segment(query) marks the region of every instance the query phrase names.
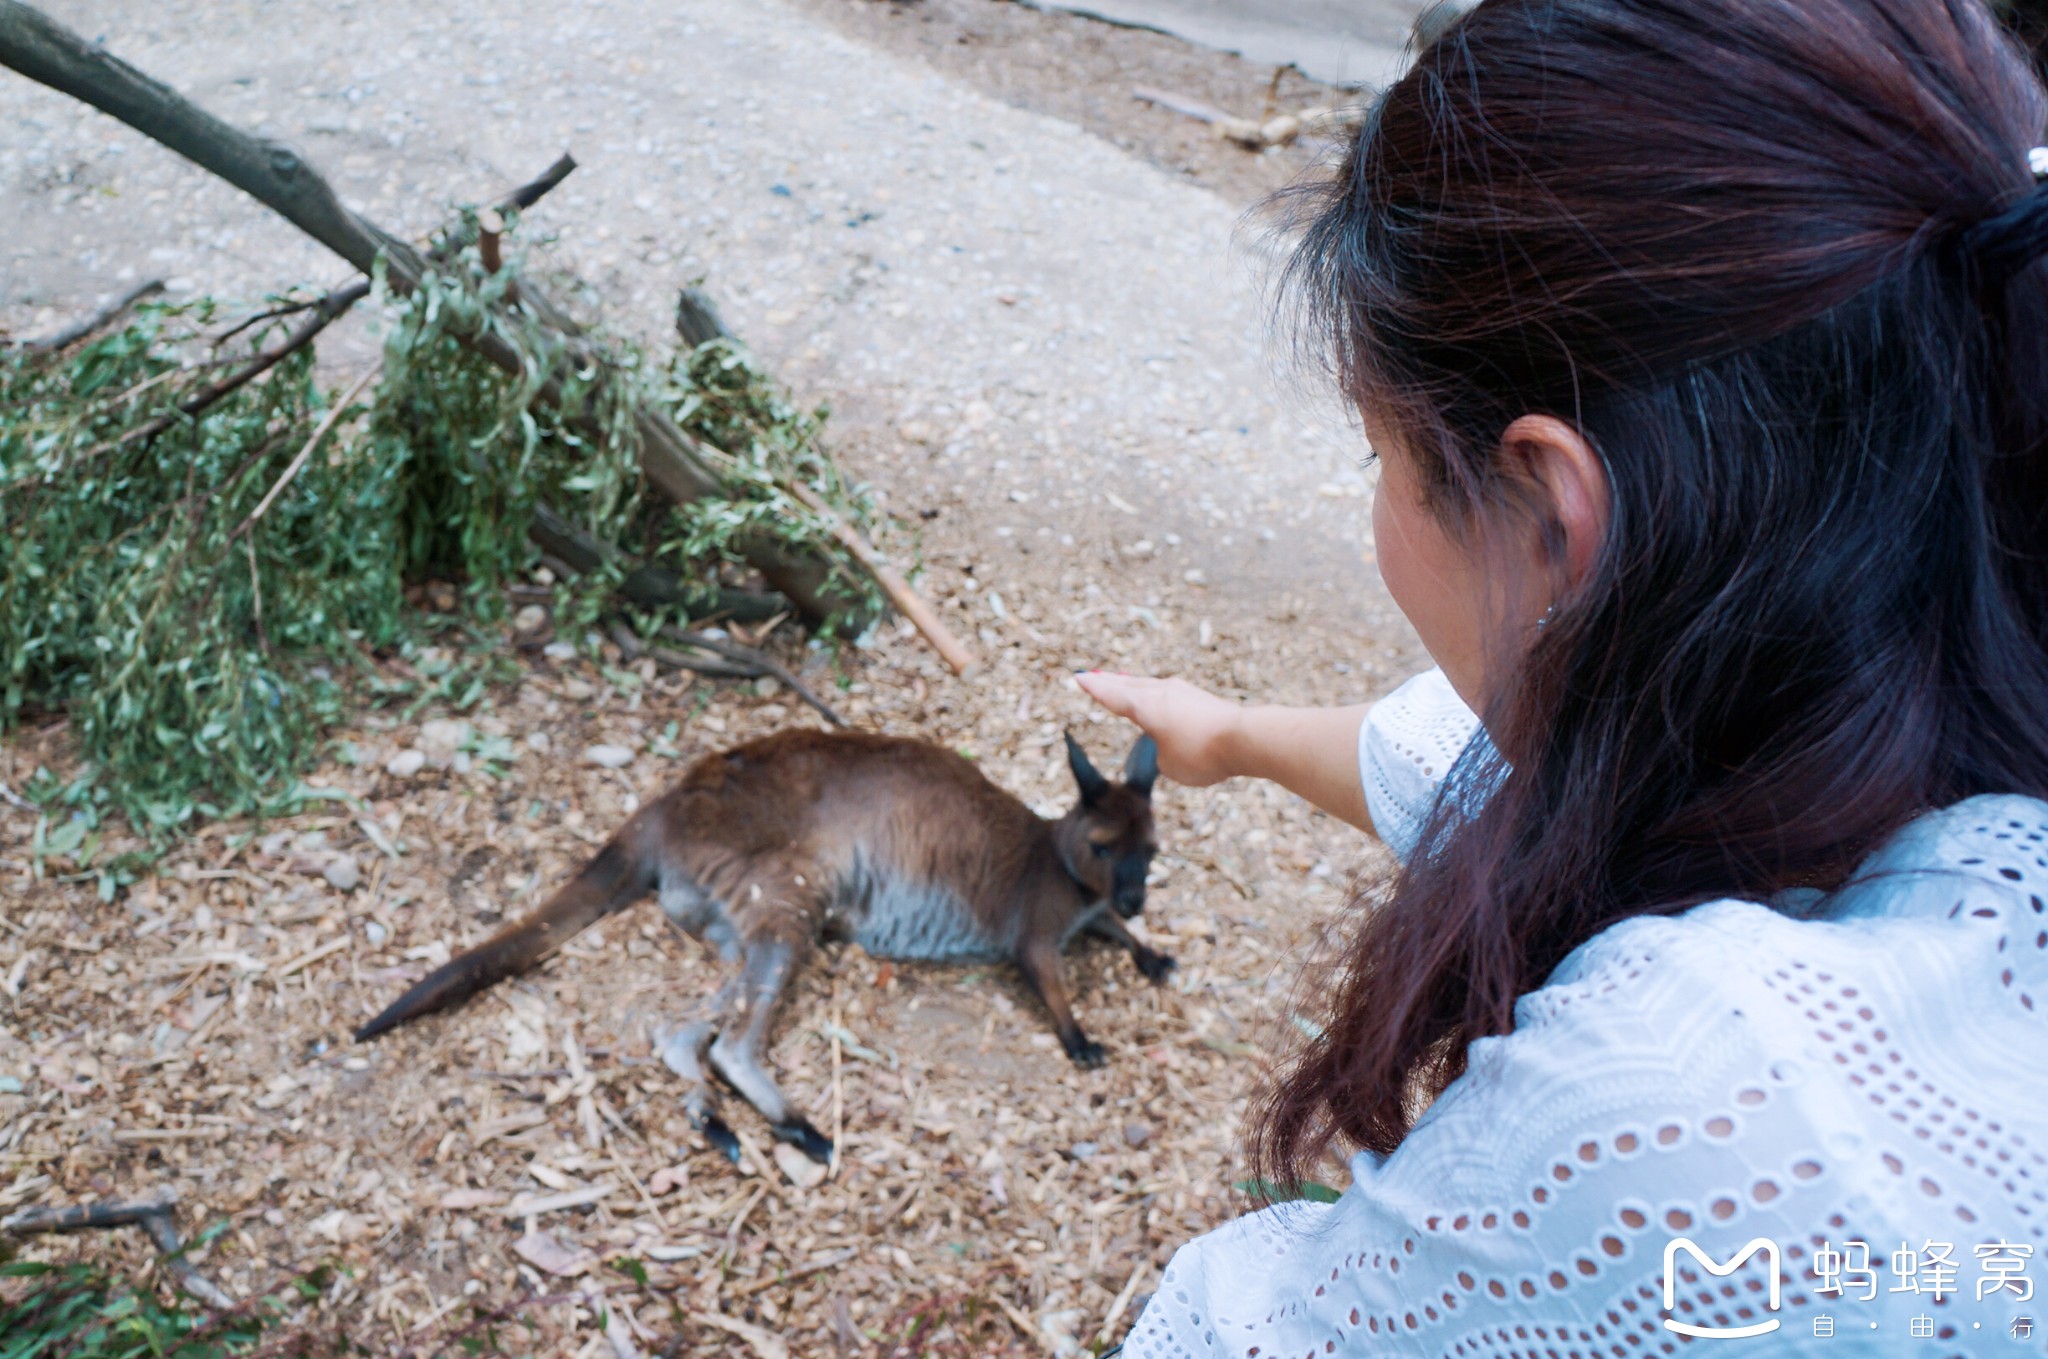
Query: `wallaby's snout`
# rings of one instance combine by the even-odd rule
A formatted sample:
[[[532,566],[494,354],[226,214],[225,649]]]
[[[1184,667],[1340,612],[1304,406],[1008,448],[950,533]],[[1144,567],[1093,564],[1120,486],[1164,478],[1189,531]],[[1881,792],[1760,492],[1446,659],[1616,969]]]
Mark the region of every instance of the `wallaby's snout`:
[[[1145,902],[1147,865],[1143,860],[1124,862],[1118,866],[1112,902],[1119,915],[1125,919],[1131,919],[1140,914]]]

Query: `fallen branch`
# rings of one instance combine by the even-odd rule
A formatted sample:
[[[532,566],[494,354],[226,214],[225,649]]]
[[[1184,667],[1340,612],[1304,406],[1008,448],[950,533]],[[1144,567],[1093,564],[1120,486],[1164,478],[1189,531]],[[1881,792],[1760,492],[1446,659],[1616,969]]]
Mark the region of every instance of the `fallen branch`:
[[[177,407],[129,430],[116,439],[87,450],[83,459],[155,437],[173,426],[192,419],[303,348],[371,290],[365,279],[331,292],[309,308],[314,314],[294,329],[278,347],[258,354],[226,377],[204,387],[178,403]]]
[[[790,609],[790,601],[778,593],[737,590],[693,585],[674,572],[656,565],[640,563],[627,570],[619,591],[628,602],[647,610],[680,605],[691,617],[726,616],[745,622],[762,622]],[[546,503],[537,504],[528,534],[561,574],[583,575],[611,561],[636,561],[616,545],[583,532]]]
[[[756,679],[768,673],[759,667],[720,660],[708,660],[688,656],[663,648],[646,646],[623,620],[615,620],[608,625],[607,632],[629,661],[637,660],[644,656],[672,669],[680,669],[715,678]]]
[[[0,0],[0,64],[104,111],[254,197],[368,276],[382,258],[388,284],[402,293],[418,288],[431,263],[410,245],[346,208],[324,179],[291,148],[240,131],[19,0]],[[634,403],[632,418],[642,471],[657,490],[679,503],[724,495],[724,483],[698,445],[655,405],[645,400]],[[736,544],[744,557],[814,620],[830,616],[832,564],[759,535]],[[474,352],[509,374],[524,376],[525,355],[502,335],[486,327],[459,337]],[[548,326],[574,338],[581,330],[531,284],[520,289],[520,304]],[[538,392],[540,401],[558,406],[563,387],[552,378]],[[572,346],[571,361],[611,366],[582,346]],[[598,434],[594,423],[585,421],[585,433]]]
[[[235,1308],[237,1302],[197,1270],[184,1256],[185,1246],[181,1241],[172,1218],[176,1203],[176,1196],[168,1192],[148,1199],[97,1203],[66,1207],[29,1208],[0,1219],[0,1234],[21,1237],[44,1234],[140,1226],[163,1256],[163,1263],[184,1291],[208,1306],[222,1310]]]
[[[788,488],[796,497],[825,519],[833,536],[857,560],[883,590],[894,607],[921,632],[956,674],[964,676],[977,667],[979,659],[947,628],[925,600],[868,543],[805,485],[797,483]]]
[[[1132,89],[1132,98],[1208,124],[1216,124],[1232,117],[1224,111],[1206,103],[1149,87],[1139,86]]]
[[[922,633],[956,674],[964,675],[978,665],[977,657],[952,634],[902,575],[886,563],[871,545],[802,482],[792,482],[786,489],[826,522],[833,536],[881,588],[894,607]],[[679,294],[676,324],[679,336],[693,346],[717,338],[732,338],[707,294],[692,287]]]
[[[0,346],[10,346],[32,351],[52,352],[66,348],[88,337],[112,323],[142,299],[163,292],[165,284],[160,280],[151,280],[135,287],[98,312],[46,337],[34,337],[17,341],[0,340]]]
[[[623,621],[613,620],[607,631],[629,660],[645,655],[661,664],[719,678],[751,678],[772,677],[791,689],[795,694],[835,726],[846,726],[844,720],[793,673],[759,649],[713,638],[670,625],[660,629],[660,636],[691,648],[708,652],[722,660],[706,661],[646,645]]]
[[[1133,98],[1209,125],[1219,137],[1254,151],[1291,143],[1301,136],[1335,133],[1356,125],[1362,115],[1359,110],[1348,108],[1312,107],[1295,114],[1286,113],[1270,114],[1262,120],[1236,116],[1206,103],[1152,87],[1138,86],[1131,89]]]
[[[835,726],[846,726],[844,720],[830,707],[817,697],[796,675],[763,651],[736,643],[708,637],[700,633],[668,625],[660,629],[660,635],[683,645],[708,652],[731,661],[755,666],[788,687]]]
[[[217,346],[250,324],[310,310],[314,314],[294,329],[280,345],[255,356],[225,378],[201,389],[179,403],[176,408],[123,434],[119,439],[89,451],[87,456],[155,437],[173,425],[191,419],[305,347],[371,291],[369,279],[360,279],[313,301],[276,309],[248,320],[214,341]],[[501,202],[501,207],[521,209],[532,205],[558,184],[576,167],[573,159],[565,154],[533,181],[512,191]],[[429,258],[437,262],[450,258],[468,241],[468,225],[456,224]]]

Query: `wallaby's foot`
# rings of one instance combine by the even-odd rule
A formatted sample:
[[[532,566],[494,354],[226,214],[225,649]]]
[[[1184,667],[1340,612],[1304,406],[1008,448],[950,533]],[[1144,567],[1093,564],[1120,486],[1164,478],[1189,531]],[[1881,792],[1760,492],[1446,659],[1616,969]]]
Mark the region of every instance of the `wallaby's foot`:
[[[689,1119],[711,1146],[724,1155],[736,1166],[742,1164],[741,1147],[736,1135],[716,1113],[706,1113],[700,1116],[692,1114]]]
[[[1093,1069],[1101,1067],[1107,1059],[1106,1049],[1100,1044],[1077,1032],[1071,1039],[1063,1039],[1063,1047],[1074,1064],[1084,1069]]]
[[[796,1115],[786,1123],[771,1125],[777,1140],[794,1146],[812,1161],[822,1165],[829,1165],[834,1150],[832,1140],[820,1133],[807,1119]]]
[[[1132,953],[1133,962],[1142,975],[1155,985],[1163,984],[1170,973],[1177,968],[1177,961],[1170,956],[1148,947],[1141,946]]]

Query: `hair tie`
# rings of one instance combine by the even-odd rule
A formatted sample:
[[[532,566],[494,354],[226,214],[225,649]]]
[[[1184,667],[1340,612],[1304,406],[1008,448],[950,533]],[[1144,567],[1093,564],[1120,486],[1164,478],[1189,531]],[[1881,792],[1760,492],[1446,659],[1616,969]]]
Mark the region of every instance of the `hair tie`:
[[[2016,274],[2048,253],[2048,146],[2032,148],[2028,154],[2028,166],[2037,182],[2035,188],[2003,211],[1969,228],[1960,239],[1963,252],[1987,287],[2000,288]]]

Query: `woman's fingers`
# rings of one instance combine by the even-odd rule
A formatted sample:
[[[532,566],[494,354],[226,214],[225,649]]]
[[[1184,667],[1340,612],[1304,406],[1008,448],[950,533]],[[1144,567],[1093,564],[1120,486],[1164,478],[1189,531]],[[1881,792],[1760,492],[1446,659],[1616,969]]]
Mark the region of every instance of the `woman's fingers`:
[[[1082,690],[1102,706],[1118,716],[1133,719],[1134,700],[1132,693],[1133,677],[1098,671],[1089,671],[1078,675],[1077,681]]]
[[[1077,678],[1083,690],[1110,712],[1130,720],[1154,737],[1158,746],[1161,772],[1172,781],[1204,787],[1232,775],[1223,758],[1223,744],[1238,715],[1238,707],[1179,679],[1163,679],[1088,671]]]

